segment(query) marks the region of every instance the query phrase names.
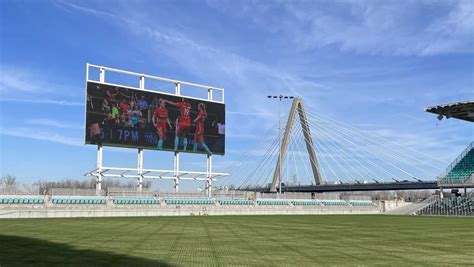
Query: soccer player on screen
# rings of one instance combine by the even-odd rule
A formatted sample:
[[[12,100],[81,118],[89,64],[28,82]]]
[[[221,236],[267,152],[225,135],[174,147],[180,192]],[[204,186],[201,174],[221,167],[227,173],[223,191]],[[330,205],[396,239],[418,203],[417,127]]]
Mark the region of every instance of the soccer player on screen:
[[[169,126],[171,130],[173,128],[172,127],[168,117],[168,111],[165,107],[165,102],[163,99],[159,99],[159,107],[155,109],[155,110],[152,117],[153,124],[156,128],[159,139],[159,140],[157,144],[157,149],[161,151],[163,147],[163,143],[166,136],[166,127]]]
[[[198,141],[206,152],[210,155],[212,155],[212,153],[208,147],[204,142],[204,123],[207,116],[205,105],[204,103],[199,103],[198,106],[198,115],[194,120],[193,122],[196,123],[196,128],[194,136],[194,140],[193,151],[197,152],[198,145]]]
[[[87,116],[90,121],[91,137],[91,144],[97,144],[98,146],[102,146],[101,130],[100,125],[102,125],[104,120],[107,116],[102,109],[103,99],[102,97],[99,97],[101,89],[98,85],[92,88],[88,88],[87,103]]]
[[[180,115],[176,128],[176,132],[174,144],[174,151],[178,151],[179,142],[179,138],[182,137],[183,141],[183,151],[186,151],[188,142],[187,137],[188,134],[190,129],[191,120],[190,116],[192,107],[190,103],[186,102],[184,98],[182,98],[182,101],[177,103],[167,100],[163,100],[167,103],[174,106],[178,107],[180,111]]]

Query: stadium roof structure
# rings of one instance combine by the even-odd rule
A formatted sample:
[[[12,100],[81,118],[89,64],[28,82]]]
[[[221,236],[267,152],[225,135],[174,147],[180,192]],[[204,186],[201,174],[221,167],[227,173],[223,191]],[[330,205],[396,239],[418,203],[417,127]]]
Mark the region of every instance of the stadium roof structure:
[[[467,100],[467,101],[445,104],[433,106],[426,107],[425,110],[427,112],[438,114],[438,119],[441,120],[445,117],[448,118],[455,118],[471,122],[474,122],[474,100]]]

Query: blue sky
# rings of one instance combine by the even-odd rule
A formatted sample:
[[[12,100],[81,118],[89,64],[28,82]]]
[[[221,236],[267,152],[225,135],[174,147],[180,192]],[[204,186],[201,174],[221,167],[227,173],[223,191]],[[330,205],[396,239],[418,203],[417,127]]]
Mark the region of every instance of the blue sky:
[[[215,159],[215,171],[226,171],[226,167],[239,161],[243,152],[253,146],[262,132],[276,122],[275,103],[267,100],[265,95],[281,93],[301,96],[309,109],[355,126],[378,133],[386,138],[448,161],[453,160],[473,139],[473,124],[453,119],[438,123],[434,115],[423,112],[425,106],[474,98],[474,3],[469,1],[146,1],[1,1],[0,124],[1,174],[14,174],[23,182],[45,179],[79,178],[95,165],[95,147],[83,145],[83,108],[86,62],[225,88],[227,109],[227,155]],[[104,160],[110,165],[135,166],[135,151],[111,149]],[[171,154],[147,152],[144,167],[168,167]],[[196,170],[205,164],[205,159],[185,154],[185,167]]]

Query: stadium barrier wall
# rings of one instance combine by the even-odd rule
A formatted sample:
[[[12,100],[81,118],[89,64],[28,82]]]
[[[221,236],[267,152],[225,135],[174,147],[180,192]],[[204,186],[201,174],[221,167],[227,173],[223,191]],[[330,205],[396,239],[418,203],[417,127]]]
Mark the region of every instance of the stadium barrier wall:
[[[72,208],[46,207],[37,206],[33,208],[4,208],[0,209],[0,218],[60,218],[83,217],[117,217],[140,216],[182,216],[205,215],[311,215],[334,214],[377,214],[381,212],[377,206],[369,207],[359,207],[343,206],[339,207],[333,206],[319,206],[315,207],[301,206],[240,206],[236,207],[222,206],[192,206],[164,205],[157,205],[157,207],[128,207],[124,208],[120,207],[82,207]]]

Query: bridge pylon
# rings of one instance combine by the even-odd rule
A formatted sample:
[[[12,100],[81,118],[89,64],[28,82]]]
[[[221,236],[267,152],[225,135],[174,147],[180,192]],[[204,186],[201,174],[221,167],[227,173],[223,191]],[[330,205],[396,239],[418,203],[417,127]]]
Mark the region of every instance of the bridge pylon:
[[[295,116],[299,116],[299,120],[303,131],[304,136],[309,159],[313,174],[316,185],[321,185],[322,178],[319,170],[319,166],[316,153],[313,144],[310,129],[306,115],[302,99],[297,96],[293,101],[288,118],[280,148],[279,152],[280,154],[278,158],[273,177],[272,183],[270,188],[270,192],[277,192],[277,186],[281,184],[280,181],[280,165],[284,161],[288,148],[289,141],[293,126],[295,122]]]

